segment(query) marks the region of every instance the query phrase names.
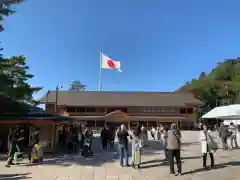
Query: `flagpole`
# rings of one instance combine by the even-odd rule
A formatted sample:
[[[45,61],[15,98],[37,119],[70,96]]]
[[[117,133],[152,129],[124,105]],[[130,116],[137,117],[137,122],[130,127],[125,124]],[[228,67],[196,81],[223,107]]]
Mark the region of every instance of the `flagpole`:
[[[101,92],[102,88],[102,58],[103,48],[101,48],[100,57],[100,67],[99,78],[99,82],[98,87],[99,85],[98,89],[99,87],[99,92]]]

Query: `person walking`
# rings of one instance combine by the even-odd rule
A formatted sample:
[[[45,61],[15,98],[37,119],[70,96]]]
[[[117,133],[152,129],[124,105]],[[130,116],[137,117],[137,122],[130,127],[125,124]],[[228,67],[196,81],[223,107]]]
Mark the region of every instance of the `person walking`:
[[[142,136],[142,146],[144,146],[146,141],[148,140],[148,134],[147,130],[144,126],[143,124],[141,128]]]
[[[231,149],[235,148],[234,147],[233,144],[234,144],[236,149],[237,148],[239,147],[237,141],[237,136],[238,128],[233,124],[235,123],[231,122],[229,128],[228,126],[228,130],[230,133],[230,141]]]
[[[116,142],[115,145],[116,153],[115,151],[115,156],[119,156],[119,144],[118,131],[119,133],[121,129],[120,126],[118,126],[116,131],[115,134],[115,138]]]
[[[157,140],[160,140],[161,136],[160,129],[160,127],[157,127],[157,133],[156,131]]]
[[[126,167],[129,166],[128,161],[128,138],[129,134],[127,130],[126,129],[125,125],[123,125],[125,124],[121,125],[121,129],[117,134],[117,136],[119,140],[119,148],[120,162],[120,166],[124,167],[122,166],[125,166],[123,164],[123,160],[125,156],[125,165]]]
[[[11,129],[10,128],[8,139],[8,157],[5,167],[11,167],[9,166],[13,164],[13,160],[14,156],[17,151],[17,142],[19,138],[20,129],[17,125],[17,127],[15,127]]]
[[[141,130],[140,126],[137,126],[136,130],[132,133],[131,137],[132,141],[132,167],[135,168],[140,169],[141,159],[141,151],[142,147],[141,140]]]
[[[14,158],[15,164],[19,164],[19,159],[22,158],[23,158],[23,153],[24,141],[25,137],[24,130],[22,129],[20,129],[19,133],[19,137],[17,141],[16,148],[17,146],[17,152],[15,152]]]
[[[79,125],[77,134],[78,142],[78,150],[82,149],[82,145],[81,147],[83,134],[81,127]]]
[[[108,131],[106,127],[105,126],[101,132],[101,137],[102,147],[105,151],[107,149],[108,137]]]
[[[182,171],[180,155],[181,139],[181,134],[176,124],[172,124],[170,130],[168,130],[167,135],[167,142],[168,158],[169,162],[170,174],[176,175],[176,176],[181,175]],[[177,167],[178,169],[176,174],[175,174],[174,165],[174,158],[176,159]]]
[[[228,128],[225,126],[224,126],[223,122],[221,122],[218,135],[219,135],[219,139],[220,138],[223,150],[227,150],[228,148],[227,140],[229,133]]]
[[[164,151],[165,159],[164,158],[165,161],[168,160],[168,155],[167,144],[168,132],[168,128],[166,127],[164,127],[161,134],[161,141],[162,147]]]
[[[213,153],[214,151],[210,144],[211,143],[216,143],[213,141],[213,137],[210,129],[209,131],[208,128],[206,125],[203,125],[203,130],[200,131],[199,136],[201,143],[201,148],[203,156],[203,168],[207,168],[206,164],[207,158],[207,153],[209,154],[211,162],[211,166],[213,169],[214,165],[214,158]],[[216,146],[215,144],[214,146]]]
[[[153,139],[154,141],[155,139],[155,135],[156,131],[154,127],[152,127],[151,131],[151,135]]]

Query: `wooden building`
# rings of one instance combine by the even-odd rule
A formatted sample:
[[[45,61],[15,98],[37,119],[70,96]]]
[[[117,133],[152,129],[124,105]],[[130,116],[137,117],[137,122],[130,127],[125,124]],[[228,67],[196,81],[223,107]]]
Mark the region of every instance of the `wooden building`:
[[[178,123],[180,127],[194,123],[197,119],[197,107],[201,102],[193,97],[191,94],[174,92],[114,92],[104,91],[100,92],[92,91],[79,92],[61,91],[50,91],[40,99],[40,103],[45,104],[47,111],[52,112],[57,111],[59,115],[68,116],[75,118],[75,123],[79,123],[83,122],[92,127],[102,127],[108,124],[121,124],[125,123],[129,128],[137,125],[138,124],[142,124],[148,127],[156,126],[159,124],[168,124],[174,122]]]

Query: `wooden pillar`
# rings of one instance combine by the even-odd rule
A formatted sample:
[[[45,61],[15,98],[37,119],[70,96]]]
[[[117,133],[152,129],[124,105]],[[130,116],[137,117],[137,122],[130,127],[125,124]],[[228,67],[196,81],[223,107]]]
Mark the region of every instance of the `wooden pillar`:
[[[52,129],[53,129],[52,136],[52,141],[51,148],[54,149],[55,147],[55,140],[56,130],[56,126],[53,122]]]

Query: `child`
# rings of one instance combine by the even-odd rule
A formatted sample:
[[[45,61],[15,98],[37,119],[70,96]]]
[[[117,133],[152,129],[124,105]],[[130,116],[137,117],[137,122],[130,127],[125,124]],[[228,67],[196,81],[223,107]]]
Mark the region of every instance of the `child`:
[[[43,160],[43,152],[41,147],[40,144],[35,144],[33,148],[32,147],[31,158],[31,162],[34,163],[42,162]]]

